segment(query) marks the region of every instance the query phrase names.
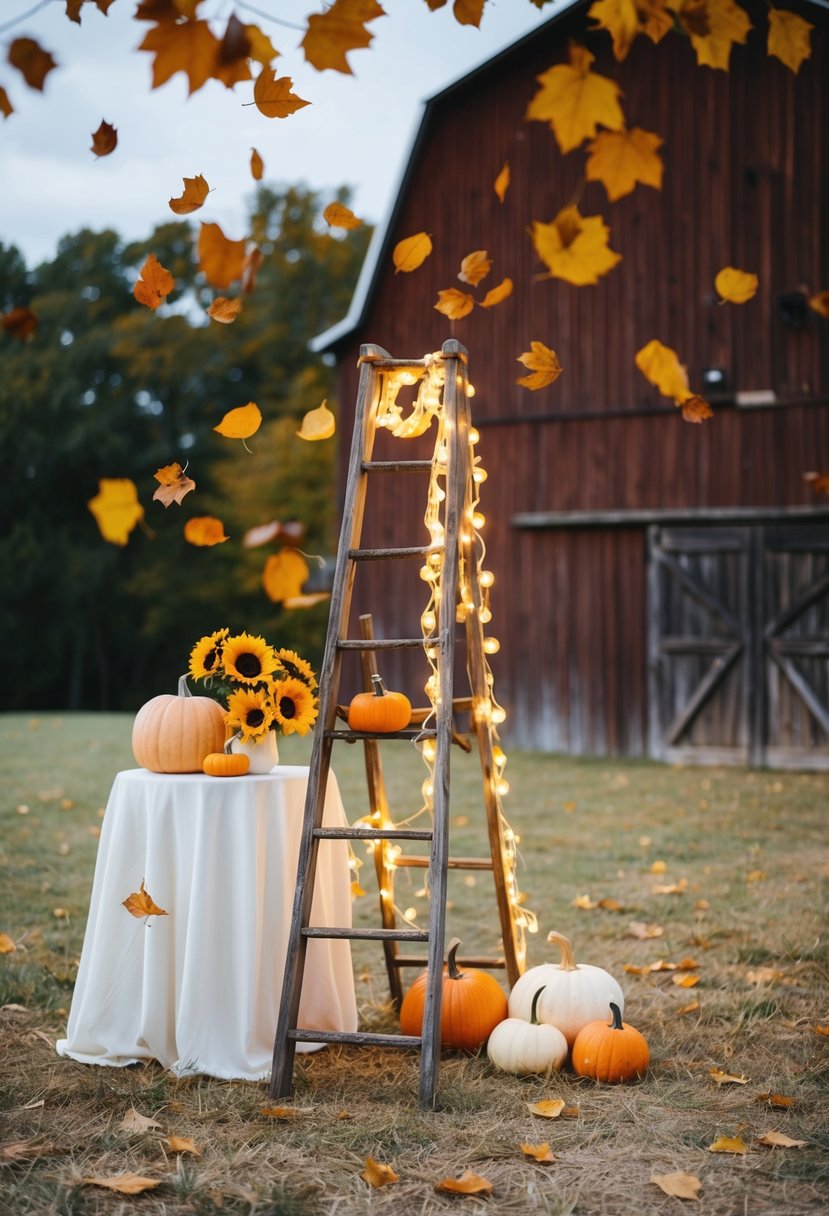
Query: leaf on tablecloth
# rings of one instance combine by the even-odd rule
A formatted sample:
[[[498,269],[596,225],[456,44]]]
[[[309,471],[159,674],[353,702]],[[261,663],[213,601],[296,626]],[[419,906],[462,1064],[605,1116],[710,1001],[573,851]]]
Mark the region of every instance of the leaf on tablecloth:
[[[138,918],[146,918],[150,916],[167,916],[167,912],[156,904],[146,890],[142,879],[139,892],[132,892],[122,903],[129,913]]]

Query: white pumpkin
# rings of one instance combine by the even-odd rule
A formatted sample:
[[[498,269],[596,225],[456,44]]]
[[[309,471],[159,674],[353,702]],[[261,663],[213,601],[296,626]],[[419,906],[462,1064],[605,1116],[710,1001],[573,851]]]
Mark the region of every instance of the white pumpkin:
[[[555,1026],[538,1022],[536,1015],[538,1002],[544,988],[537,990],[532,1000],[530,1021],[510,1016],[498,1024],[490,1034],[487,1046],[488,1057],[495,1067],[503,1071],[517,1075],[557,1072],[567,1058],[568,1044],[563,1034]]]
[[[543,984],[544,989],[537,1006],[538,1021],[556,1026],[563,1034],[570,1048],[581,1028],[590,1022],[604,1018],[610,1002],[615,1002],[623,1010],[624,1000],[622,991],[617,981],[605,970],[600,967],[576,963],[570,940],[555,931],[548,934],[548,942],[558,945],[561,955],[561,963],[545,963],[530,969],[519,978],[509,995],[508,1010],[510,1018],[530,1019],[534,995]]]

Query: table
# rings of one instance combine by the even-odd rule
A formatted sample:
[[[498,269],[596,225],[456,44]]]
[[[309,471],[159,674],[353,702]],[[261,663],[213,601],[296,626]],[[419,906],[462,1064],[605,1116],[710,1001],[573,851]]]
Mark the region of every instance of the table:
[[[139,769],[117,773],[103,820],[87,927],[65,1039],[57,1042],[58,1054],[85,1063],[119,1066],[153,1058],[178,1075],[204,1073],[218,1078],[259,1080],[269,1075],[290,923],[308,768],[281,765],[267,774],[231,778],[158,774]],[[309,1029],[356,1030],[357,1015],[349,940],[314,939],[309,942],[298,1025]],[[351,893],[347,841],[323,841],[319,848],[312,925],[345,926],[351,925]],[[121,904],[143,882],[149,895],[169,915],[137,920]],[[326,826],[344,826],[346,821],[334,773],[329,774],[324,819]]]

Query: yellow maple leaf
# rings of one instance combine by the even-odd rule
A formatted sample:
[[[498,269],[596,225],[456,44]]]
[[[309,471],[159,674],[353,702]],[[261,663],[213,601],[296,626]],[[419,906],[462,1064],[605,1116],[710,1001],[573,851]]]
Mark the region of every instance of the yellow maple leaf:
[[[637,7],[639,11],[641,23],[641,32],[652,40],[653,44],[658,44],[674,27],[674,14],[667,8],[667,0],[638,0]]]
[[[174,277],[157,259],[151,252],[142,266],[139,278],[133,288],[133,294],[136,300],[152,310],[156,309],[173,289],[175,285]]]
[[[453,1194],[491,1194],[493,1190],[493,1184],[488,1180],[467,1169],[459,1178],[446,1178],[435,1184],[435,1191]]]
[[[210,318],[222,324],[230,324],[237,318],[241,310],[242,302],[239,298],[229,298],[222,296],[216,296],[206,311]]]
[[[481,307],[490,308],[496,305],[509,297],[513,291],[513,282],[510,278],[506,277],[497,286],[489,290],[483,300],[479,302]]]
[[[202,222],[198,239],[197,252],[200,268],[211,285],[219,289],[226,289],[243,275],[245,264],[245,240],[233,240],[225,236],[219,224]]]
[[[693,1200],[697,1199],[702,1188],[700,1180],[696,1176],[679,1171],[668,1174],[651,1174],[650,1182],[658,1186],[665,1194],[676,1198]]]
[[[181,22],[163,20],[146,34],[138,49],[154,53],[152,88],[158,88],[180,70],[188,77],[188,90],[191,94],[203,86],[219,65],[220,41],[212,32],[206,20],[191,20]]]
[[[317,441],[329,438],[335,433],[336,425],[335,416],[327,406],[327,400],[323,400],[320,406],[307,412],[303,419],[300,430],[296,432],[299,438],[309,441]]]
[[[184,190],[180,198],[170,198],[168,204],[173,212],[180,215],[191,213],[201,207],[206,199],[209,192],[209,186],[202,174],[192,178],[183,177]]]
[[[628,130],[601,132],[589,145],[589,155],[586,165],[586,179],[592,181],[600,181],[604,184],[609,200],[614,201],[633,191],[637,181],[660,190],[662,186],[663,163],[657,152],[663,141],[658,135],[638,128]]]
[[[130,914],[140,919],[152,916],[165,916],[169,914],[156,904],[145,888],[145,883],[142,878],[139,891],[131,893],[122,903]]]
[[[708,0],[705,12],[707,17],[708,31],[704,36],[690,31],[690,38],[697,56],[698,65],[728,71],[731,48],[735,43],[744,44],[752,25],[747,13],[732,0]]]
[[[379,1162],[369,1156],[365,1158],[364,1167],[359,1176],[371,1186],[378,1189],[390,1184],[398,1182],[400,1177],[391,1166]]]
[[[619,101],[621,90],[616,82],[589,70],[595,57],[584,47],[571,42],[569,50],[570,64],[556,64],[536,79],[543,86],[531,101],[525,116],[526,120],[548,121],[563,154],[581,145],[583,141],[596,135],[598,126],[603,126],[611,130],[621,130],[624,125],[624,117]]]
[[[353,74],[346,58],[348,51],[369,47],[374,35],[367,31],[364,24],[386,14],[384,10],[376,0],[334,0],[325,13],[309,15],[307,31],[301,44],[306,60],[319,70],[331,69],[346,74]]]
[[[125,1172],[120,1174],[106,1177],[87,1176],[81,1179],[84,1185],[92,1185],[110,1190],[121,1194],[132,1195],[156,1188],[161,1184],[161,1180],[156,1180],[141,1176],[133,1172]]]
[[[493,184],[493,188],[500,202],[504,202],[505,196],[510,184],[510,168],[509,161],[506,161],[496,178]]]
[[[790,11],[771,8],[769,12],[769,26],[767,46],[768,55],[777,57],[796,75],[803,61],[811,56],[810,33],[814,26],[800,16]]]
[[[576,206],[566,206],[548,223],[533,221],[531,235],[537,254],[548,268],[551,277],[559,278],[578,286],[596,284],[600,276],[606,274],[621,261],[621,255],[609,248],[610,230],[600,216],[582,217]]]
[[[810,297],[809,302],[809,307],[821,316],[829,318],[829,290],[823,290]]]
[[[515,383],[534,391],[540,389],[554,382],[562,372],[561,366],[556,353],[550,348],[541,342],[532,340],[530,352],[525,352],[516,360],[521,362],[531,371],[531,375],[518,378]]]
[[[285,547],[278,552],[269,556],[263,570],[263,585],[267,595],[274,602],[281,602],[302,596],[302,588],[310,573],[308,565],[302,554],[295,548]]]
[[[251,148],[251,153],[250,162],[249,162],[251,174],[254,180],[259,181],[262,179],[264,172],[264,163],[261,155],[255,148]]]
[[[212,429],[225,437],[243,440],[253,435],[261,427],[262,415],[256,403],[250,402],[245,405],[234,408],[226,413],[219,424]]]
[[[329,204],[323,211],[323,217],[330,227],[341,228],[347,230],[355,229],[361,226],[363,222],[360,218],[356,217],[350,209],[341,203],[336,201]]]
[[[121,546],[126,545],[131,532],[144,516],[144,509],[138,500],[137,489],[134,482],[128,478],[108,479],[99,479],[99,493],[86,504],[96,520],[102,536],[107,541]]]
[[[638,351],[635,357],[636,366],[650,383],[657,387],[662,394],[676,401],[681,401],[692,395],[689,390],[686,367],[681,364],[675,351],[654,339]]]
[[[596,21],[598,28],[606,29],[612,36],[614,57],[621,62],[626,58],[633,40],[641,30],[641,23],[635,0],[597,0],[591,6],[587,15]]]
[[[489,273],[492,267],[492,262],[486,250],[477,250],[467,255],[462,259],[461,268],[457,276],[460,280],[476,287]]]
[[[715,277],[714,285],[716,290],[722,299],[737,304],[742,304],[753,298],[757,291],[758,285],[758,275],[729,266],[720,270]]]
[[[285,118],[311,103],[293,93],[293,80],[289,77],[277,78],[271,68],[263,67],[254,85],[254,102],[258,110],[267,118]]]
[[[716,1138],[709,1147],[707,1151],[718,1153],[745,1154],[747,1151],[747,1146],[740,1136],[728,1137],[723,1135]]]
[[[229,539],[224,532],[224,526],[218,518],[210,516],[200,516],[189,519],[185,525],[184,532],[184,537],[187,542],[198,547],[211,547],[216,544],[223,543]]]
[[[523,1142],[519,1142],[519,1147],[524,1155],[542,1163],[549,1163],[555,1161],[555,1157],[550,1148],[549,1144],[545,1142],[538,1144],[532,1144]]]
[[[564,1110],[566,1106],[565,1100],[560,1099],[549,1099],[541,1100],[535,1103],[528,1103],[527,1107],[530,1113],[545,1118],[558,1118]]]
[[[173,501],[180,505],[184,497],[197,487],[195,481],[186,476],[179,462],[175,462],[158,469],[154,475],[159,484],[153,496],[153,501],[157,500],[162,502],[165,507],[169,507]]]
[[[402,239],[395,245],[392,255],[395,272],[410,272],[418,268],[432,252],[432,242],[430,236],[423,231],[410,237]]]
[[[435,309],[451,319],[459,319],[471,312],[475,305],[475,299],[471,294],[463,292],[455,288],[438,291],[438,302],[434,305]]]

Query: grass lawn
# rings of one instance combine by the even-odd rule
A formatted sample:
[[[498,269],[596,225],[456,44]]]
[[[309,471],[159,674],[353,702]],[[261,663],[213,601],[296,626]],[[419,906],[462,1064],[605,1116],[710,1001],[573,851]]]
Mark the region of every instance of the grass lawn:
[[[52,1044],[64,1032],[83,936],[101,819],[114,773],[134,765],[129,744],[131,716],[82,714],[0,717],[0,929],[16,947],[0,955],[0,1213],[46,1216],[116,1213],[272,1214],[435,1213],[453,1210],[620,1216],[676,1213],[682,1205],[651,1181],[651,1176],[686,1172],[702,1184],[695,1210],[718,1216],[796,1216],[829,1210],[829,956],[827,932],[829,774],[678,768],[626,761],[589,761],[509,752],[506,812],[521,841],[520,883],[541,930],[529,940],[529,964],[558,960],[545,942],[550,928],[571,937],[578,961],[605,966],[625,990],[625,1019],[647,1035],[652,1067],[638,1085],[601,1086],[568,1072],[524,1080],[496,1073],[484,1056],[443,1056],[439,1108],[430,1114],[417,1107],[418,1056],[370,1048],[331,1048],[297,1062],[293,1118],[266,1118],[267,1085],[196,1077],[177,1081],[156,1064],[116,1070],[58,1060]],[[472,953],[497,949],[497,919],[490,875],[453,874],[446,928]],[[452,852],[486,854],[478,761],[456,752],[452,776]],[[354,959],[362,1024],[393,1030],[381,949],[360,944]],[[419,757],[403,744],[388,744],[383,755],[394,810],[409,815],[425,771]],[[341,746],[333,761],[350,819],[367,812],[361,748]],[[130,1198],[83,1182],[127,1171],[158,1180],[158,1188]],[[470,1169],[493,1185],[491,1198],[440,1194],[434,1184]],[[360,875],[368,894],[354,903],[358,923],[379,924],[372,866]],[[400,871],[397,904],[423,907],[421,870]],[[367,1156],[393,1167],[400,1181],[376,1190],[360,1178]],[[556,1120],[531,1115],[527,1104],[560,1096],[567,1108]],[[157,1124],[131,1134],[118,1126],[131,1107]],[[280,741],[283,762],[305,762],[306,742]],[[548,1143],[555,1160],[542,1164],[525,1155],[519,1145]],[[201,1155],[172,1151],[167,1136],[189,1137]],[[745,1151],[710,1152],[718,1136],[738,1139]],[[789,1148],[761,1142],[772,1131],[806,1143]],[[745,1080],[717,1084],[712,1069]],[[635,925],[647,925],[660,936],[637,938]],[[693,968],[647,970],[658,961]]]

